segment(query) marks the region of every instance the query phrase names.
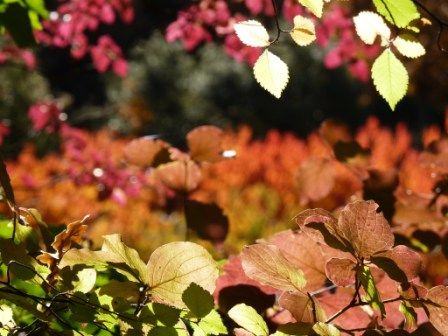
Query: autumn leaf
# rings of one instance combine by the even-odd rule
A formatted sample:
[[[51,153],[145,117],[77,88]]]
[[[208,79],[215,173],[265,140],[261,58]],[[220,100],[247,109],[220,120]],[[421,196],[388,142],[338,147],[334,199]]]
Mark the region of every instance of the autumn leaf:
[[[355,283],[356,266],[356,262],[350,259],[344,258],[332,258],[327,262],[326,267],[326,272],[327,276],[334,284],[339,286],[346,287],[351,285]]]
[[[324,310],[320,306],[318,300],[312,298],[312,297],[299,293],[294,293],[284,292],[279,298],[278,302],[281,307],[288,310],[296,320],[298,322],[313,323],[317,322],[315,318],[319,321],[322,321],[326,319],[326,315]]]
[[[157,167],[156,174],[166,186],[177,191],[186,192],[190,192],[197,188],[201,179],[201,173],[200,169],[197,164],[190,160],[185,161],[176,161],[168,163],[163,164]]]
[[[194,129],[187,134],[187,140],[190,156],[194,161],[199,162],[211,162],[211,163],[220,161],[223,159],[222,152],[223,151],[222,144],[223,131],[215,126],[201,126]]]
[[[448,288],[445,286],[437,286],[430,289],[426,297],[427,302],[424,303],[424,306],[427,311],[428,315],[430,321],[437,330],[443,335],[448,335],[448,324],[446,323],[448,319]]]
[[[166,163],[170,161],[168,149],[169,148],[169,144],[159,139],[155,139],[151,137],[143,137],[130,141],[132,142],[128,143],[124,149],[124,156],[126,161],[131,164],[140,167],[156,167],[162,163]]]

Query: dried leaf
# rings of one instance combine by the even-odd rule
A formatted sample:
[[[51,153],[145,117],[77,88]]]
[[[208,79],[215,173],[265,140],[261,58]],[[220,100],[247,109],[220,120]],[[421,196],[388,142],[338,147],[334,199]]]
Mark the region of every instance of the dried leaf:
[[[124,156],[127,162],[133,165],[141,167],[156,167],[162,163],[166,163],[170,161],[168,149],[169,148],[169,144],[159,139],[155,139],[151,137],[143,137],[131,141],[124,149]]]
[[[223,131],[217,127],[213,126],[201,126],[194,129],[187,134],[187,140],[191,159],[197,162],[205,161],[206,162],[217,162],[223,160],[222,151],[222,141]]]
[[[156,174],[162,181],[165,185],[174,190],[187,193],[192,191],[197,188],[201,179],[201,173],[200,169],[197,164],[192,161],[175,161],[169,163],[163,164],[157,167]]]
[[[428,315],[430,321],[437,330],[443,335],[448,335],[448,323],[447,325],[448,317],[448,288],[445,286],[437,286],[430,289],[426,297],[427,302],[424,303],[424,307],[426,308]]]
[[[309,297],[305,295],[298,293],[294,293],[284,292],[278,300],[279,305],[283,308],[288,310],[296,320],[298,322],[308,322],[315,323],[314,318],[313,307],[313,303]]]

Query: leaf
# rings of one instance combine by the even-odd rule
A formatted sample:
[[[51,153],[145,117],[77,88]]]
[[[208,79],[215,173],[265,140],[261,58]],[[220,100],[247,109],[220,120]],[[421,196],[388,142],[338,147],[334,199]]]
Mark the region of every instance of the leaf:
[[[332,162],[324,158],[312,157],[303,161],[299,169],[297,176],[297,186],[305,204],[309,200],[314,201],[318,201],[328,196],[332,190],[335,184],[336,170]]]
[[[247,276],[263,284],[268,285],[281,290],[290,291],[300,291],[306,284],[303,272],[285,258],[278,247],[274,245],[262,244],[256,244],[245,247],[241,254],[243,268]]]
[[[373,277],[368,266],[364,265],[364,266],[358,269],[357,276],[365,292],[367,302],[371,305],[372,308],[380,312],[383,317],[386,315],[385,308],[383,304],[378,291]]]
[[[372,0],[378,12],[383,16],[390,22],[400,28],[404,28],[409,25],[410,22],[421,17],[415,5],[412,0]]]
[[[200,161],[209,162],[217,162],[223,160],[222,151],[222,143],[223,131],[219,128],[215,126],[201,126],[197,127],[188,133],[186,137],[187,139],[189,151],[191,158],[196,162]]]
[[[414,59],[425,55],[426,51],[423,45],[419,42],[411,35],[405,34],[398,36],[394,39],[393,44],[402,55],[406,57]]]
[[[294,26],[290,33],[290,35],[295,42],[300,46],[306,46],[312,43],[316,39],[315,28],[313,21],[308,18],[304,17],[300,15],[296,15],[293,20],[294,22]]]
[[[289,72],[287,64],[283,62],[280,58],[272,53],[266,49],[260,56],[256,62],[254,66],[254,75],[257,81],[262,87],[273,95],[277,98],[281,98],[280,97],[289,80]]]
[[[169,149],[169,145],[165,142],[161,140],[150,137],[143,137],[141,138],[135,139],[130,142],[125,146],[124,151],[124,156],[126,161],[131,164],[140,167],[156,167],[161,164],[166,163],[170,161],[168,147]]]
[[[197,164],[190,160],[186,161],[176,161],[164,164],[158,166],[156,171],[157,177],[159,177],[165,185],[174,190],[187,193],[192,191],[197,188],[201,179],[201,173],[200,169]]]
[[[217,311],[213,310],[211,310],[206,316],[202,318],[198,324],[198,327],[207,335],[215,335],[224,334],[224,335],[228,334],[228,330],[224,324],[220,315]]]
[[[95,284],[96,280],[96,276],[97,274],[95,270],[91,268],[87,268],[82,270],[77,273],[78,281],[74,281],[74,287],[73,292],[77,292],[86,293],[90,292],[93,288]]]
[[[0,184],[2,188],[7,201],[9,202],[11,206],[15,206],[16,205],[15,200],[15,198],[11,182],[3,157],[2,153],[0,153]]]
[[[311,324],[303,323],[289,323],[281,325],[280,325],[277,330],[272,336],[306,336],[310,335],[312,330],[312,326]]]
[[[398,102],[406,95],[409,79],[408,73],[401,61],[397,59],[390,49],[386,49],[375,61],[372,67],[372,78],[376,88],[381,95],[389,104],[392,110],[394,110]]]
[[[147,265],[150,290],[154,300],[181,308],[186,308],[185,304],[182,300],[182,294],[190,285],[193,282],[200,286],[209,292],[213,292],[218,274],[218,270],[215,262],[206,249],[197,244],[189,242],[173,242],[164,245],[156,249],[151,255]]]
[[[0,21],[6,28],[14,40],[18,47],[30,47],[36,44],[32,30],[32,25],[28,14],[28,10],[24,7],[19,4],[19,1],[14,3],[10,3],[4,13],[0,13]]]
[[[251,47],[266,47],[270,45],[269,39],[269,35],[265,27],[259,22],[255,20],[249,20],[234,24],[234,28],[237,35],[243,44],[247,45]]]
[[[414,309],[411,305],[404,301],[401,301],[399,306],[399,310],[403,315],[405,319],[405,327],[408,331],[409,330],[415,327],[417,322],[417,315]]]
[[[198,318],[203,318],[213,310],[214,304],[213,296],[209,292],[198,285],[192,282],[187,289],[183,292],[182,296],[182,300],[186,306],[193,315]]]
[[[339,330],[334,325],[321,322],[317,322],[312,328],[314,332],[318,335],[323,336],[340,336],[341,334]]]
[[[353,18],[355,26],[356,31],[358,35],[365,44],[372,45],[375,41],[378,35],[381,37],[382,45],[386,45],[390,38],[391,32],[389,28],[382,17],[374,12],[367,11],[363,11]]]
[[[243,303],[236,305],[228,311],[228,316],[240,326],[247,330],[255,335],[260,336],[269,335],[269,331],[266,323],[260,315],[251,307]]]
[[[185,218],[187,223],[187,227],[195,231],[198,237],[217,243],[223,242],[226,238],[229,227],[229,222],[227,217],[223,212],[223,210],[214,203],[208,204],[192,200],[187,200],[185,204]]]
[[[356,264],[353,260],[345,258],[332,258],[327,262],[326,267],[326,272],[327,276],[335,285],[345,287],[349,286],[355,283],[356,269]]]
[[[319,322],[326,319],[325,312],[320,306],[317,300],[313,300],[313,299],[303,294],[299,293],[295,293],[283,292],[278,300],[279,305],[290,312],[297,322],[311,323],[315,323],[315,316]]]
[[[337,230],[339,236],[349,243],[355,252],[357,256],[366,258],[376,253],[388,250],[392,248],[394,243],[394,236],[388,223],[383,214],[377,212],[378,206],[374,201],[356,201],[345,206],[341,212],[338,219]]]
[[[437,286],[430,289],[426,297],[427,302],[423,303],[428,315],[429,320],[436,329],[443,335],[448,335],[448,325],[446,322],[448,319],[448,288],[444,286]]]
[[[407,282],[417,277],[421,269],[422,261],[420,255],[415,251],[403,245],[398,245],[391,250],[377,254],[371,258],[371,261],[386,272],[393,280],[400,282]]]
[[[301,5],[305,7],[309,10],[316,16],[319,18],[323,17],[322,16],[323,11],[323,7],[324,3],[323,0],[298,0],[298,1]]]
[[[12,309],[8,306],[4,304],[0,305],[0,323],[2,326],[6,326],[7,325],[12,321],[13,321],[13,313]]]

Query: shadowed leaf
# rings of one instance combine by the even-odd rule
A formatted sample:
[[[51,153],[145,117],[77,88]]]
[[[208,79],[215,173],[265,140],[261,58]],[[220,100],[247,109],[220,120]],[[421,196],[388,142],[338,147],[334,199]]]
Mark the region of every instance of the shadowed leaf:
[[[130,141],[132,142],[128,143],[124,149],[124,156],[127,162],[133,165],[141,167],[156,167],[161,164],[169,162],[170,160],[169,156],[170,156],[168,149],[169,147],[168,143],[158,139],[154,139],[149,137],[143,137]]]
[[[428,314],[429,320],[438,331],[443,335],[448,335],[448,323],[447,325],[448,317],[448,288],[444,286],[437,286],[430,289],[426,297],[427,302],[423,305],[426,309]]]
[[[326,273],[328,278],[335,284],[339,286],[346,287],[351,285],[355,283],[356,269],[356,264],[353,260],[345,258],[332,258],[327,262],[326,267]]]
[[[191,283],[188,288],[184,291],[182,295],[182,299],[185,304],[190,311],[195,316],[199,318],[205,317],[213,309],[214,305],[213,296],[207,291],[200,286],[194,283]]]

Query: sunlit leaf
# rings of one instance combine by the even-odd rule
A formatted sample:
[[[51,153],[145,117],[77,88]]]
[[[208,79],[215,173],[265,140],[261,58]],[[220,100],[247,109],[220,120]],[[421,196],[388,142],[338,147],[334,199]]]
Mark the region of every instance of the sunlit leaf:
[[[313,13],[313,14],[319,18],[323,17],[322,16],[324,1],[325,0],[298,0],[298,1],[301,5],[305,7]]]
[[[128,143],[124,149],[124,156],[127,162],[133,165],[141,167],[156,167],[162,163],[166,163],[170,161],[168,149],[169,145],[165,142],[161,140],[148,137],[143,137],[130,141],[132,142]]]
[[[448,287],[444,286],[437,286],[430,289],[426,297],[427,302],[424,305],[428,313],[429,320],[438,331],[443,335],[448,335],[448,324],[446,323],[448,320]]]
[[[228,334],[228,331],[222,320],[222,319],[218,312],[214,310],[211,310],[206,316],[202,318],[198,324],[198,327],[207,335],[217,335],[224,334],[224,335]]]
[[[377,288],[373,277],[368,266],[364,265],[364,266],[359,268],[358,271],[357,276],[365,292],[365,297],[367,301],[371,306],[374,309],[381,313],[382,316],[385,316],[386,313],[384,305],[380,297],[380,294]]]
[[[394,110],[397,104],[406,94],[408,88],[409,78],[408,72],[400,60],[394,55],[390,49],[386,49],[375,61],[372,67],[372,78],[376,88],[380,94],[389,104],[392,110]]]
[[[420,16],[416,6],[412,0],[372,0],[378,12],[383,16],[390,22],[400,28],[406,27],[412,21],[419,18]]]
[[[318,300],[313,299],[306,295],[299,293],[293,293],[285,292],[279,297],[278,302],[281,307],[287,309],[298,322],[311,323],[315,323],[315,317],[318,321],[322,321],[326,319],[325,313],[323,309],[319,306]]]
[[[189,160],[185,161],[176,161],[164,164],[158,166],[156,172],[157,176],[161,179],[164,184],[173,189],[177,191],[186,192],[190,192],[198,187],[201,177],[201,173],[200,169],[197,164],[192,161]]]
[[[260,315],[251,307],[243,303],[242,303],[235,306],[229,310],[228,314],[231,319],[237,323],[237,324],[255,335],[260,336],[269,335],[269,331],[266,323]]]
[[[254,66],[254,75],[258,83],[265,89],[277,98],[281,98],[280,97],[289,80],[289,72],[287,64],[278,57],[266,49],[261,55],[256,62]]]
[[[386,44],[390,38],[391,32],[384,20],[381,16],[373,12],[367,11],[363,11],[353,18],[355,24],[356,32],[363,42],[370,45],[374,43],[377,37],[380,36],[382,44]]]
[[[76,292],[86,293],[90,292],[93,288],[95,284],[96,280],[96,274],[97,274],[95,270],[91,268],[87,268],[82,270],[77,273],[78,281],[74,282],[74,287],[73,291]]]
[[[254,47],[265,47],[270,44],[269,39],[269,35],[265,27],[259,22],[255,20],[249,20],[234,24],[234,28],[237,35],[241,41],[243,43],[249,46]]]
[[[344,258],[333,258],[327,262],[326,267],[326,273],[329,279],[336,285],[344,287],[349,286],[355,283],[356,269],[356,264],[353,260]]]
[[[407,330],[411,329],[415,327],[417,322],[417,315],[414,309],[411,305],[404,301],[402,301],[399,306],[399,310],[403,315],[405,319],[405,327]]]
[[[412,36],[410,35],[401,35],[394,38],[393,44],[402,55],[411,58],[417,58],[425,55],[426,51],[423,45]]]
[[[263,284],[268,285],[281,290],[290,291],[296,291],[300,290],[306,285],[306,281],[303,272],[285,258],[278,247],[274,245],[262,244],[256,244],[246,247],[242,252],[242,266],[247,276]]]
[[[313,21],[308,18],[304,17],[300,15],[294,17],[293,23],[294,21],[294,26],[290,33],[293,40],[300,46],[306,46],[312,43],[316,38],[315,31],[315,27]]]
[[[341,334],[339,330],[333,325],[328,323],[318,322],[312,328],[315,333],[320,336],[340,336]]]
[[[209,292],[213,292],[218,274],[218,270],[215,262],[207,250],[199,245],[189,242],[173,242],[164,245],[156,249],[152,254],[147,265],[150,290],[154,300],[181,308],[186,308],[185,304],[182,300],[182,295],[189,286],[193,282],[200,286]]]

